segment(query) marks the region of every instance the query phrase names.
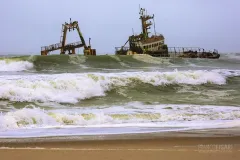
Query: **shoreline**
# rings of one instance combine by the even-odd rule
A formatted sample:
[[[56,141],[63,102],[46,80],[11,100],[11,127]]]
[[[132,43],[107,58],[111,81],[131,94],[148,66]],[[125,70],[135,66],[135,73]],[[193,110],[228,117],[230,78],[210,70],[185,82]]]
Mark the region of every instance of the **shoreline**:
[[[216,138],[221,137],[225,138],[232,137],[240,137],[240,129],[239,127],[235,127],[234,128],[230,128],[208,129],[192,130],[182,131],[176,131],[162,132],[140,133],[118,134],[112,134],[90,135],[84,135],[62,136],[54,136],[32,137],[20,137],[12,138],[4,137],[0,137],[0,145],[3,143],[19,143],[40,142],[57,142],[86,141],[94,141],[115,140],[144,140],[148,139],[177,138]]]
[[[127,159],[140,160],[150,159],[153,160],[166,159],[170,160],[183,158],[184,159],[198,160],[202,159],[235,160],[239,159],[240,155],[240,136],[236,136],[234,137],[231,136],[227,137],[157,137],[150,137],[147,139],[141,139],[97,140],[87,140],[83,141],[79,140],[69,141],[58,140],[60,141],[24,142],[21,143],[17,142],[13,143],[5,142],[7,143],[0,142],[0,151],[1,159],[6,160],[22,159],[26,160],[30,159],[38,160],[55,159],[59,160],[72,159],[83,159],[92,160],[99,159],[97,160],[116,159],[123,160]]]

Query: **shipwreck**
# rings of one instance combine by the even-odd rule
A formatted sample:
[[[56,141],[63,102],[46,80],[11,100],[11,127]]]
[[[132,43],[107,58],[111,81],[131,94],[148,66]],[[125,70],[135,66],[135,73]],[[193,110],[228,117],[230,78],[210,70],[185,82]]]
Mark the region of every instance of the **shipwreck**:
[[[62,25],[62,34],[60,38],[60,43],[53,44],[48,46],[45,46],[41,47],[41,55],[47,55],[51,52],[56,50],[60,50],[60,54],[66,54],[67,51],[68,53],[69,54],[76,54],[76,51],[74,51],[78,48],[84,48],[84,55],[96,55],[96,49],[92,49],[91,46],[91,38],[89,38],[89,45],[87,46],[86,42],[80,30],[80,28],[77,20],[72,22],[70,17],[70,23],[64,22],[66,23]],[[73,31],[76,30],[80,39],[80,41],[74,43],[66,44],[67,33],[69,30],[69,32]]]
[[[142,26],[142,33],[138,35],[134,35],[134,34],[130,36],[129,37],[126,43],[121,47],[115,47],[116,51],[115,54],[118,55],[123,55],[142,54],[148,54],[155,57],[169,57],[167,44],[166,46],[165,41],[164,35],[160,34],[158,36],[155,29],[155,34],[150,36],[151,31],[149,31],[152,25],[154,24],[154,30],[155,28],[155,22],[153,23],[149,20],[154,20],[154,14],[153,16],[147,15],[147,13],[145,9],[141,8],[140,11],[140,18]],[[126,47],[127,43],[129,43],[129,47]]]
[[[198,47],[168,47],[167,43],[166,45],[165,43],[165,39],[163,35],[161,34],[157,34],[155,24],[154,15],[148,15],[146,9],[142,8],[140,8],[140,12],[139,12],[141,21],[142,31],[139,35],[135,35],[134,33],[130,36],[129,37],[126,43],[121,47],[115,47],[115,54],[118,55],[125,55],[142,54],[146,54],[150,55],[154,57],[172,57],[191,58],[206,58],[217,59],[221,56],[215,48],[213,51],[208,51],[202,48]],[[150,31],[152,25],[154,25],[154,33],[153,35]],[[128,47],[125,46],[128,44]],[[153,22],[150,21],[153,20]]]

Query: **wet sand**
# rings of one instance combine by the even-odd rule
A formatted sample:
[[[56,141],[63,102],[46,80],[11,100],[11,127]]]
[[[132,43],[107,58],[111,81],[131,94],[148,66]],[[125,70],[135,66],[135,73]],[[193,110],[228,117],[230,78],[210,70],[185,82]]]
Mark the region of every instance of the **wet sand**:
[[[162,159],[166,160],[179,159],[189,159],[198,160],[203,159],[232,160],[236,160],[240,159],[240,136],[233,137],[229,136],[230,137],[153,137],[151,138],[132,139],[120,138],[118,140],[110,139],[105,139],[101,140],[99,136],[97,140],[87,140],[73,139],[71,140],[62,138],[58,139],[18,139],[5,139],[0,140],[0,145],[1,147],[0,152],[1,160],[46,160],[50,159],[55,160],[73,160],[77,159],[96,160],[129,160],[127,159],[136,160],[158,160]]]

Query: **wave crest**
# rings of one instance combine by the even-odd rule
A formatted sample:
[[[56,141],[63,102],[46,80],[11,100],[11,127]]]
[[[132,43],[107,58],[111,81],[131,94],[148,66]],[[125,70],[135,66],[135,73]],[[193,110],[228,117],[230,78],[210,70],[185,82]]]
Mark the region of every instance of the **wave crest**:
[[[24,71],[34,68],[34,67],[33,63],[26,61],[18,61],[4,60],[0,60],[0,71],[6,72],[13,71],[17,72],[20,71]]]
[[[111,90],[117,88],[130,85],[134,85],[137,83],[142,83],[149,84],[155,86],[178,84],[200,85],[203,84],[210,83],[218,85],[222,85],[226,84],[227,76],[236,75],[236,72],[210,71],[204,71],[201,70],[197,71],[185,71],[163,72],[142,72],[112,73],[72,74],[41,75],[9,76],[0,76],[0,99],[5,99],[13,101],[26,102],[31,102],[35,101],[46,102],[74,103],[76,103],[81,100],[90,98],[94,97],[105,96],[106,92]]]
[[[174,127],[180,127],[187,126],[191,127],[197,126],[201,127],[211,125],[210,121],[229,120],[239,120],[240,116],[240,112],[239,108],[235,107],[225,106],[208,106],[186,105],[146,105],[137,102],[133,103],[126,104],[122,106],[111,106],[103,109],[89,108],[85,109],[51,110],[45,110],[37,108],[25,108],[12,111],[0,115],[0,130],[16,129],[23,128],[55,127],[65,127],[69,126],[78,127],[102,127],[105,125],[113,127],[116,126],[132,126],[148,124],[156,125],[158,127],[164,127],[164,125],[171,125],[171,121]],[[116,109],[118,110],[116,113]]]

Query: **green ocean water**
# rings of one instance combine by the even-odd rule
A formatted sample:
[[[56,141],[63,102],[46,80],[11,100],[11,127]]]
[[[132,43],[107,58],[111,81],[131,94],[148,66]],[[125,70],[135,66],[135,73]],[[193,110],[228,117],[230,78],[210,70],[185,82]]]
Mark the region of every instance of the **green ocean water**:
[[[174,131],[204,128],[235,127],[239,125],[240,113],[240,54],[233,53],[231,54],[223,54],[220,59],[193,59],[171,58],[157,58],[146,55],[121,56],[109,55],[98,56],[64,55],[38,56],[0,56],[0,137],[21,137],[73,135],[115,134],[132,133]]]

